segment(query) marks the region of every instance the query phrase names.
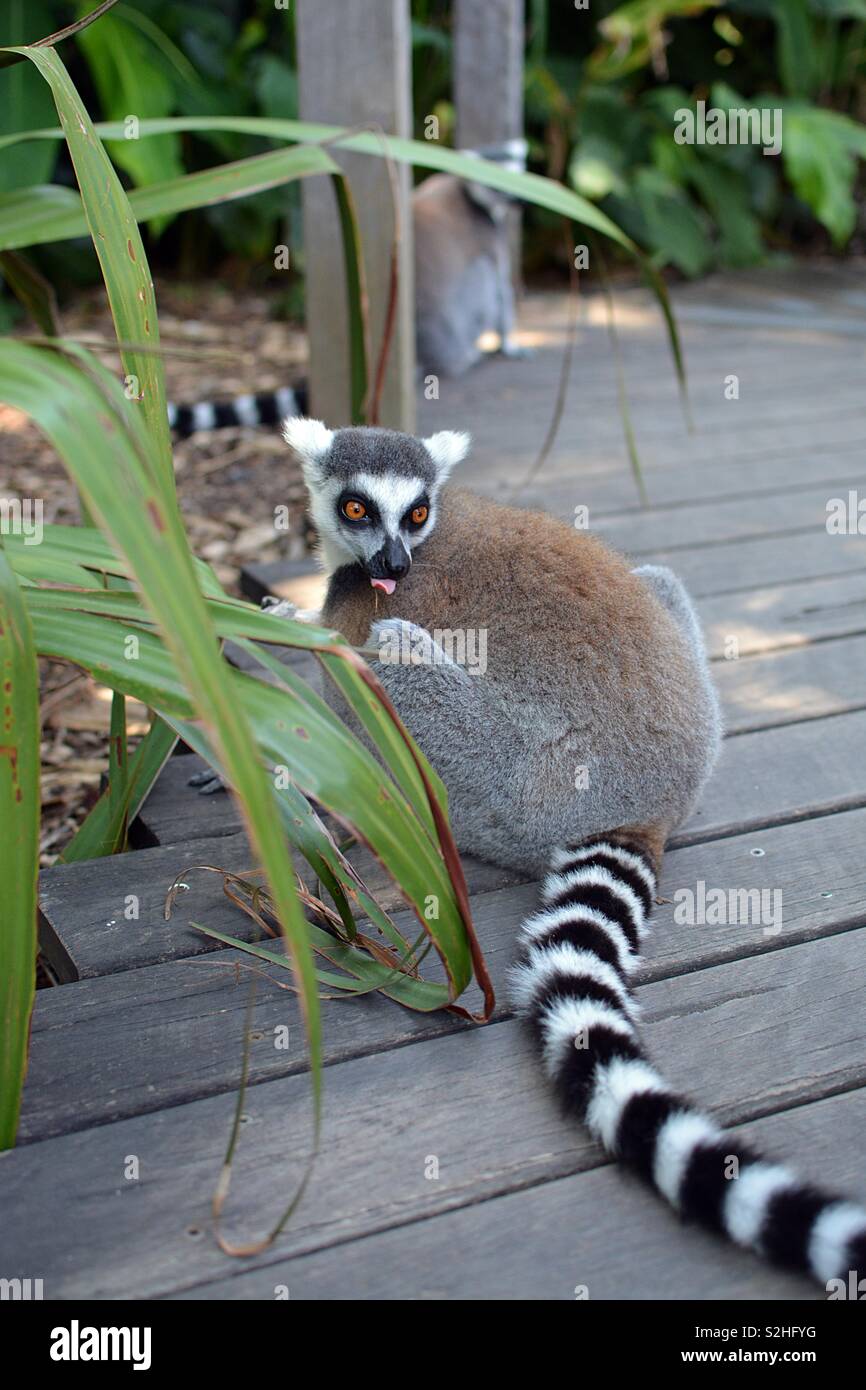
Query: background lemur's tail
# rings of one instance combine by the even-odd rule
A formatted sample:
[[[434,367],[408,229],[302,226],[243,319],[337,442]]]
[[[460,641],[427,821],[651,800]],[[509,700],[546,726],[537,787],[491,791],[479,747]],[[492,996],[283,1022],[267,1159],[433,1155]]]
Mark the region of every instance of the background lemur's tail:
[[[578,1114],[610,1155],[635,1170],[682,1214],[777,1262],[804,1270],[822,1283],[866,1267],[866,1210],[802,1183],[787,1167],[765,1160],[733,1133],[724,1131],[674,1091],[648,1063],[635,1027],[636,1009],[630,983],[655,893],[662,838],[650,828],[618,831],[558,852],[542,888],[542,908],[522,925],[520,958],[512,973],[513,997],[538,1034],[545,1066],[568,1112]]]
[[[286,417],[307,414],[307,386],[302,381],[294,388],[286,388],[240,396],[228,401],[202,401],[195,404],[168,404],[169,426],[179,438],[185,438],[197,432],[242,426],[265,426],[278,427]]]

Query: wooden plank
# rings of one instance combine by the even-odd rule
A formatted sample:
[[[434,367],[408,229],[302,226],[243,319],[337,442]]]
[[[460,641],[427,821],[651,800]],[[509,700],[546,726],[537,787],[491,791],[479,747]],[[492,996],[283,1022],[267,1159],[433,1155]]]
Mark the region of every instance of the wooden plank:
[[[654,551],[640,557],[642,563],[653,563],[670,566],[683,580],[693,597],[737,592],[776,584],[845,574],[863,569],[866,564],[866,536],[830,535],[823,529],[790,536],[766,536],[715,547],[698,546],[670,551]]]
[[[230,794],[222,792],[211,795],[201,795],[188,785],[190,777],[206,768],[206,763],[195,754],[169,758],[130,831],[130,841],[135,848],[147,848],[157,845],[173,845],[195,840],[212,840],[217,837],[237,834],[244,827],[240,811]]]
[[[735,407],[757,412],[760,403],[771,408],[788,392],[794,397],[804,384],[824,384],[837,377],[843,387],[856,387],[857,359],[845,339],[821,341],[821,350],[816,354],[814,341],[793,322],[790,331],[775,321],[744,326],[742,331],[718,332],[713,325],[684,320],[680,336],[684,347],[690,391],[708,390],[708,400],[726,403],[722,390],[724,378],[731,371],[760,389],[761,403],[755,390],[743,390]],[[675,375],[667,370],[671,360],[667,335],[658,306],[648,290],[621,287],[615,291],[615,311],[622,358],[631,395],[651,394],[651,382],[656,382],[656,396],[672,400],[678,391]],[[609,338],[607,303],[603,292],[581,291],[577,307],[576,343],[580,357],[580,384],[607,389],[615,377],[615,358]],[[537,349],[551,356],[564,346],[570,332],[568,301],[564,289],[528,292],[521,306],[521,324]],[[826,396],[818,393],[812,403],[818,411],[826,410]],[[674,314],[682,293],[675,289],[673,296]],[[803,410],[804,401],[794,399],[794,407]],[[580,391],[573,391],[574,400],[585,399]]]
[[[866,325],[861,317],[818,313],[811,307],[801,314],[735,306],[723,306],[704,303],[692,305],[684,304],[677,309],[680,322],[723,327],[732,326],[739,334],[744,328],[755,327],[761,329],[773,328],[787,332],[806,329],[811,335],[833,335],[860,339],[866,336]]]
[[[815,380],[815,352],[809,343],[787,345],[746,334],[736,342],[709,332],[687,334],[686,349],[692,377],[697,432],[690,436],[684,428],[673,376],[659,380],[658,355],[668,352],[657,326],[657,312],[638,303],[637,328],[627,312],[621,335],[631,396],[644,398],[634,413],[640,451],[650,495],[657,504],[769,491],[767,487],[815,484],[819,477],[834,483],[862,479],[863,425],[856,377],[837,380],[846,359],[828,350],[827,365],[833,367],[823,386]],[[490,362],[483,368],[483,394],[478,375],[448,385],[449,422],[473,430],[475,452],[460,471],[465,482],[498,490],[525,477],[537,453],[542,422],[550,418],[565,315],[563,296],[531,297],[520,316],[523,335],[540,340],[536,360],[524,363]],[[616,403],[616,373],[598,327],[581,336],[582,367],[581,390],[571,390],[557,441],[537,486],[526,492],[526,504],[544,505],[552,484],[574,477],[578,500],[598,508],[621,508],[626,501],[638,501],[632,489]],[[738,402],[725,402],[721,388],[733,357],[747,387]],[[441,403],[420,402],[419,419],[423,431],[441,426]],[[553,335],[556,347],[544,346]]]
[[[700,281],[681,285],[676,288],[676,299],[685,303],[741,303],[754,306],[756,302],[789,305],[797,312],[832,304],[837,312],[856,314],[866,303],[862,285],[862,263],[856,260],[848,264],[838,262],[831,264],[810,263],[808,281],[804,291],[803,266],[794,263],[790,267],[772,266],[738,270],[736,274],[714,273]]]
[[[753,497],[737,498],[721,502],[650,508],[621,515],[590,517],[591,529],[613,547],[636,557],[664,549],[669,552],[678,547],[712,546],[774,534],[825,529],[829,493],[825,484],[819,487],[795,488],[776,494],[762,503]]]
[[[658,474],[708,470],[717,488],[723,470],[740,461],[757,461],[791,455],[794,479],[813,480],[817,474],[800,469],[795,460],[807,451],[817,455],[831,451],[818,476],[826,476],[836,453],[863,448],[863,413],[860,406],[839,401],[836,410],[823,417],[815,409],[798,420],[796,409],[780,401],[778,418],[737,416],[735,402],[729,403],[730,417],[705,408],[697,416],[695,433],[688,432],[674,397],[668,402],[649,400],[632,412],[639,453],[651,483]],[[454,401],[449,383],[449,424],[461,424],[472,430],[475,441],[475,464],[498,448],[502,453],[502,475],[507,481],[524,471],[518,466],[523,458],[528,466],[537,453],[550,415],[550,378],[556,376],[549,361],[535,391],[530,383],[512,382],[507,394],[492,381],[483,417],[478,418],[478,403]],[[543,468],[547,479],[573,477],[578,460],[580,478],[621,457],[622,425],[613,402],[606,408],[593,400],[594,415],[587,415],[587,408],[566,418],[556,444]],[[522,366],[506,359],[502,364],[488,363],[483,370],[491,375],[507,365],[523,374]],[[429,419],[442,423],[442,401],[437,416],[422,415],[422,429]],[[512,401],[518,394],[525,410],[518,414]],[[761,477],[753,479],[752,491],[761,490]],[[521,393],[515,389],[522,383],[528,387]],[[739,489],[727,488],[729,496]]]
[[[747,828],[757,828],[866,805],[866,712],[859,711],[834,717],[743,734],[726,740],[719,764],[692,818],[673,840],[679,844],[738,833]]]
[[[866,707],[866,638],[854,636],[808,646],[715,663],[714,675],[722,702],[726,726],[730,733],[738,733],[837,714]]]
[[[249,975],[237,969],[243,954],[230,950],[201,959],[167,962],[38,993],[34,1017],[29,1068],[19,1141],[30,1141],[177,1104],[232,1088],[235,1084],[248,1002]],[[866,810],[826,818],[821,824],[821,855],[815,856],[815,827],[806,822],[761,833],[762,856],[754,857],[755,839],[749,835],[676,850],[667,856],[640,980],[648,982],[800,943],[857,926],[866,918],[866,884],[863,879],[861,846],[866,838]],[[323,1002],[324,1056],[328,1064],[455,1031],[461,1025],[447,1014],[418,1015],[375,995],[359,1003]],[[252,1083],[307,1070],[303,1028],[293,994],[260,983],[254,1007],[250,1064]],[[537,905],[535,884],[474,895],[472,915],[498,997],[497,1019],[510,1016],[505,983],[519,923]],[[758,922],[756,913],[740,913],[743,921],[697,924],[680,921],[683,888],[697,895],[705,888],[762,893],[768,909],[780,893],[780,922]],[[275,1029],[288,1027],[288,1047],[277,1047]],[[284,984],[288,978],[277,966],[263,972]],[[401,930],[410,930],[409,913],[399,915]]]
[[[224,897],[220,876],[205,872],[189,874],[190,891],[179,895],[170,921],[164,921],[164,900],[176,875],[196,865],[209,865],[240,872],[256,866],[244,833],[226,834],[214,838],[171,843],[108,858],[49,868],[40,874],[40,943],[61,981],[83,979],[196,955],[213,950],[216,944],[189,926],[193,920],[250,940],[256,932],[250,920]],[[353,849],[348,856],[386,912],[403,908],[405,900],[384,869],[364,849]],[[521,881],[521,876],[465,856],[463,866],[470,893],[484,892]],[[132,921],[123,916],[131,894],[139,917]],[[300,860],[299,869],[313,882],[306,865]]]
[[[727,739],[719,765],[691,819],[674,837],[674,844],[688,844],[866,805],[866,712],[862,711],[768,728]],[[204,860],[232,866],[230,855],[242,853],[217,841],[204,848],[195,841],[175,851],[171,846],[159,857],[155,850],[139,851],[134,862],[125,856],[116,886],[112,886],[110,865],[102,861],[90,865],[57,867],[43,872],[43,913],[52,931],[45,943],[63,978],[70,978],[70,964],[63,965],[62,941],[82,976],[145,965],[154,949],[158,960],[189,954],[192,935],[177,923],[164,933],[156,920],[167,885],[183,865]],[[131,865],[144,854],[152,855],[133,871],[142,884],[149,915],[148,935],[104,926],[109,915],[116,919],[131,881]],[[471,892],[487,891],[507,881],[502,871],[468,861],[468,874]],[[370,875],[370,885],[378,891],[383,879]],[[69,873],[93,876],[76,880]],[[116,903],[106,914],[105,903]]]
[[[826,378],[822,395],[808,371],[808,353],[793,354],[777,342],[763,343],[750,364],[742,360],[743,343],[728,343],[726,352],[690,393],[695,429],[688,431],[663,339],[655,335],[648,339],[633,338],[631,349],[624,352],[624,369],[638,445],[651,467],[661,469],[719,457],[732,464],[745,449],[754,456],[851,447],[863,438],[863,415],[854,374],[839,382],[837,372]],[[448,406],[462,425],[472,428],[477,447],[504,446],[503,466],[525,445],[538,447],[551,414],[562,352],[541,346],[536,356],[517,363],[499,360],[485,362],[483,407],[480,411],[478,373],[448,384]],[[582,459],[620,440],[623,425],[617,406],[615,362],[600,327],[578,335],[577,355],[595,356],[598,368],[568,392],[556,448],[544,470],[553,476],[566,448]],[[441,402],[419,401],[419,422],[423,430],[441,423]],[[740,399],[725,399],[726,376],[738,375]],[[532,342],[534,336],[522,312],[520,319],[521,340]],[[686,364],[704,344],[685,342]],[[788,379],[798,370],[803,374],[799,384]]]
[[[859,634],[866,631],[866,574],[857,571],[837,577],[800,581],[719,596],[706,596],[697,603],[711,657],[724,657],[730,635],[736,635],[742,656],[808,643],[815,639]]]
[[[211,862],[230,867],[251,867],[242,837],[229,843],[223,839],[137,852],[136,856],[44,870],[42,877],[45,947],[62,979],[98,974],[191,954],[197,935],[185,929],[182,916],[160,927],[161,902],[174,875],[190,863]],[[866,764],[866,712],[857,712],[740,735],[726,741],[722,759],[694,815],[673,841],[680,845],[866,804],[866,786],[862,770]],[[506,880],[502,871],[470,861],[467,866],[471,892],[487,891]],[[135,889],[140,885],[146,931],[131,932],[122,917],[124,896]],[[197,890],[194,902],[200,912],[213,910]],[[382,883],[370,876],[372,888]]]
[[[635,1180],[606,1167],[469,1206],[294,1259],[275,1258],[272,1264],[252,1270],[230,1269],[220,1278],[178,1293],[182,1299],[271,1301],[287,1289],[292,1300],[514,1300],[572,1301],[578,1296],[592,1300],[805,1300],[826,1296],[806,1279],[774,1269],[695,1227],[676,1225],[669,1211]],[[862,1183],[861,1146],[866,1120],[866,1092],[859,1090],[756,1121],[743,1128],[743,1137],[768,1152],[801,1155],[803,1172],[814,1181],[853,1191]]]
[[[600,1165],[601,1155],[576,1126],[563,1118],[541,1077],[529,1038],[520,1025],[509,1021],[336,1064],[327,1069],[325,1122],[315,1179],[279,1246],[279,1255],[295,1254]],[[203,1233],[209,1226],[210,1195],[221,1161],[235,1100],[227,1094],[26,1146],[0,1156],[0,1197],[5,1215],[1,1249],[5,1269],[39,1269],[48,1297],[154,1297],[225,1275],[225,1258]],[[866,980],[866,931],[861,930],[700,972],[640,989],[648,1044],[675,1086],[695,1090],[724,1122],[735,1123],[866,1083],[866,1040],[860,1000]],[[253,1087],[245,1103],[244,1140],[225,1222],[233,1239],[248,1237],[275,1218],[298,1176],[310,1137],[308,1078],[299,1075]],[[441,1162],[438,1182],[427,1177],[431,1154]],[[124,1180],[132,1156],[138,1161],[138,1181]],[[273,1253],[251,1259],[249,1267],[273,1262]],[[346,1181],[346,1173],[363,1173],[363,1182]]]
[[[218,874],[189,872],[190,892],[179,894],[170,922],[164,919],[164,899],[175,877],[200,864],[218,865],[238,872],[252,867],[252,857],[245,835],[228,835],[199,839],[45,869],[40,876],[40,946],[60,979],[66,981],[130,969],[160,961],[197,955],[214,949],[217,944],[189,926],[194,920],[251,940],[257,933],[254,924],[225,899]]]
[[[412,137],[410,18],[408,0],[383,0],[371,7],[366,0],[343,0],[338,8],[315,0],[298,0],[295,23],[297,45],[300,114],[304,120],[342,124],[349,127],[373,125],[392,135]],[[357,212],[369,299],[370,341],[377,352],[382,341],[390,289],[392,247],[397,253],[397,299],[392,342],[382,401],[380,424],[411,431],[414,427],[415,368],[412,224],[410,206],[411,171],[403,164],[393,170],[393,184],[385,161],[362,154],[347,154],[332,146],[330,152],[348,175]],[[333,190],[328,179],[312,178],[302,180],[307,331],[309,340],[312,413],[334,427],[351,423],[348,348],[348,326],[342,244]],[[395,219],[400,237],[395,242]]]
[[[657,454],[640,444],[640,458],[651,506],[660,507],[693,502],[720,502],[752,495],[758,505],[771,505],[779,490],[825,479],[829,498],[862,483],[862,462],[866,441],[865,436],[823,451],[804,444],[779,451],[743,446],[732,459],[711,450],[691,451],[691,456],[675,460],[666,448],[666,467]],[[510,445],[477,437],[473,453],[462,468],[459,481],[474,490],[506,497],[517,506],[548,511],[565,519],[572,518],[576,505],[588,505],[591,517],[610,512],[638,514],[641,504],[622,442],[570,450],[554,449],[539,476],[529,486],[524,484],[538,452],[537,440],[512,440]],[[469,425],[471,419],[454,411],[449,419]],[[499,466],[503,476],[494,485],[493,470]]]

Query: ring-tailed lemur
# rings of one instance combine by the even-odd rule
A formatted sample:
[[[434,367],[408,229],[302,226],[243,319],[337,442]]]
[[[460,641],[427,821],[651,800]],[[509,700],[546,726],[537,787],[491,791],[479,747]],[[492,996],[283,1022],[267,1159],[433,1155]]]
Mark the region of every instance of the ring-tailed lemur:
[[[412,194],[415,257],[416,351],[419,373],[459,377],[485,355],[477,341],[485,332],[497,333],[502,355],[520,357],[528,352],[513,342],[514,308],[507,215],[513,199],[489,186],[440,173],[421,182]],[[230,401],[168,406],[169,426],[181,439],[198,432],[239,426],[278,425],[281,419],[307,412],[306,387],[300,386],[242,396]],[[527,146],[523,139],[461,152],[481,157],[518,171],[525,169]]]
[[[444,431],[424,440],[382,430],[330,430],[314,419],[287,420],[284,437],[300,458],[331,579],[322,618],[358,646],[371,641],[380,654],[373,666],[401,716],[447,786],[451,822],[460,850],[543,878],[540,909],[523,923],[512,985],[515,1005],[534,1027],[547,1071],[568,1110],[582,1118],[608,1153],[640,1173],[681,1213],[774,1260],[805,1270],[823,1283],[866,1265],[866,1210],[805,1185],[785,1166],[765,1159],[672,1090],[646,1058],[637,1030],[632,979],[650,914],[665,840],[692,808],[718,756],[721,720],[697,618],[688,595],[670,571],[649,566],[633,572],[597,539],[544,515],[515,510],[442,485],[468,449],[468,436]],[[486,633],[486,671],[472,675],[446,648],[480,630]]]
[[[416,355],[420,373],[460,377],[486,355],[477,342],[484,333],[493,332],[499,337],[499,352],[506,356],[523,357],[527,352],[512,340],[515,314],[508,213],[515,200],[490,186],[442,172],[426,179],[415,188],[412,200],[414,242],[416,319]],[[518,172],[526,169],[526,141],[514,140],[504,144],[462,152],[485,158]]]

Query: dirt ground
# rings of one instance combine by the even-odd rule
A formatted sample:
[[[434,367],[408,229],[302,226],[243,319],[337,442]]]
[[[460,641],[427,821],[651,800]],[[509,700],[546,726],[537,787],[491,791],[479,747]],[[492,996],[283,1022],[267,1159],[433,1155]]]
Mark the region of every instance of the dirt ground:
[[[174,456],[180,503],[194,552],[210,562],[228,591],[239,594],[238,576],[243,563],[298,557],[305,552],[303,490],[300,474],[275,430],[235,429],[200,435],[177,443]],[[274,318],[274,302],[262,293],[229,293],[209,285],[156,284],[169,397],[178,403],[230,398],[241,393],[292,384],[303,376],[307,352],[304,330]],[[111,693],[66,665],[45,661],[42,668],[43,714],[42,771],[42,864],[52,864],[96,798],[105,767]],[[77,495],[54,450],[33,425],[17,412],[0,405],[0,488],[4,497],[42,499],[45,523],[78,521]],[[114,340],[111,320],[101,288],[76,299],[63,313],[63,332],[91,346]],[[146,729],[146,710],[129,702],[131,736]],[[289,506],[290,530],[274,530],[275,507]],[[118,356],[110,350],[99,354],[107,366],[119,371]]]

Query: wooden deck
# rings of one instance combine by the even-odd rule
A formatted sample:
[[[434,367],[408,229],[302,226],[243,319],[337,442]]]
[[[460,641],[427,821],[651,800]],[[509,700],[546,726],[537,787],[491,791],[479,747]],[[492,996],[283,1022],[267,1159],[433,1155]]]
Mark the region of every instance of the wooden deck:
[[[45,947],[65,985],[38,994],[20,1148],[0,1157],[0,1276],[43,1277],[46,1298],[274,1299],[286,1285],[292,1299],[572,1299],[581,1284],[593,1299],[815,1298],[815,1289],[678,1222],[660,1202],[608,1164],[578,1126],[561,1119],[501,988],[517,925],[536,891],[483,865],[469,866],[475,918],[501,1002],[493,1023],[482,1029],[409,1013],[379,997],[324,1005],[325,1123],[321,1155],[305,1201],[274,1248],[243,1262],[222,1256],[209,1233],[209,1204],[232,1118],[248,994],[233,968],[240,953],[219,949],[187,927],[195,919],[240,934],[246,926],[208,874],[195,875],[171,922],[163,920],[165,890],[178,872],[196,862],[248,868],[249,852],[230,798],[195,798],[184,786],[195,759],[172,759],[136,827],[139,849],[112,860],[53,869],[42,875]],[[690,585],[707,628],[729,729],[724,757],[702,803],[669,852],[639,992],[649,1049],[674,1082],[771,1152],[798,1159],[801,1171],[866,1199],[866,872],[866,534],[828,535],[827,499],[866,493],[866,280],[854,267],[829,272],[812,267],[711,280],[677,292],[697,431],[686,432],[658,315],[642,291],[619,294],[619,338],[651,507],[641,510],[625,456],[603,305],[587,301],[560,438],[540,476],[516,498],[566,516],[588,504],[592,528],[640,560],[670,563]],[[265,1230],[295,1185],[311,1135],[302,1027],[292,995],[262,982],[255,1006],[250,1087],[226,1230],[243,1240]],[[476,443],[462,480],[505,497],[525,478],[552,411],[566,322],[564,301],[542,295],[525,303],[521,327],[539,351],[529,362],[492,361],[421,406],[421,428],[468,427]],[[782,926],[677,924],[673,893],[703,881],[709,888],[782,890]],[[140,920],[124,919],[126,895],[140,896]],[[275,1048],[274,1028],[290,1025],[290,1049]],[[725,400],[725,377],[739,376],[739,400]]]

